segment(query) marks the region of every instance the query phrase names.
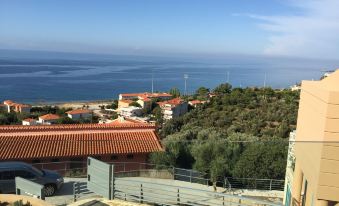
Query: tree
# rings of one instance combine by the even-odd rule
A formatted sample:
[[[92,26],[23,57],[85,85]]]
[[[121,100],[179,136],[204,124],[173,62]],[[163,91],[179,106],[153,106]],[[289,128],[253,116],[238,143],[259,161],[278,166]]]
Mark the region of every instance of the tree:
[[[77,123],[77,122],[68,117],[61,117],[61,118],[57,120],[57,124],[73,124]]]
[[[139,103],[134,101],[135,102],[130,103],[129,106],[132,106],[141,108],[142,107]]]
[[[232,86],[228,83],[223,83],[225,84],[221,84],[214,89],[213,92],[219,95],[226,94],[230,93],[232,89]]]
[[[201,87],[196,90],[196,96],[197,94],[198,98],[202,98],[202,99],[207,97],[207,96],[210,91],[208,88],[205,87]]]
[[[233,176],[237,177],[246,178],[259,178],[280,179],[284,179],[287,154],[287,141],[277,141],[273,142],[269,142],[249,143],[245,150],[241,155],[239,161],[237,162],[233,171]]]
[[[115,100],[112,102],[112,104],[106,106],[107,109],[117,109],[118,107],[118,102],[119,101]]]
[[[180,90],[179,89],[174,87],[175,88],[171,88],[169,92],[169,94],[170,94],[175,98],[180,96]]]

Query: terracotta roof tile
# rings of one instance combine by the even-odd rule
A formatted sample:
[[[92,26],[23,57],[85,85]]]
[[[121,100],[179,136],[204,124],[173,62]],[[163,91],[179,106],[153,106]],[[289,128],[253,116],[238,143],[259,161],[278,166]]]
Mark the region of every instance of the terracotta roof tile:
[[[5,160],[19,160],[40,158],[63,157],[68,157],[113,154],[148,153],[158,151],[162,151],[161,145],[153,127],[140,126],[115,126],[107,124],[89,124],[82,127],[79,125],[75,125],[39,126],[14,126],[0,127],[0,159]],[[11,132],[8,132],[8,128],[11,128]]]
[[[55,114],[48,114],[38,117],[44,120],[56,120],[60,118],[60,116]]]
[[[65,113],[69,114],[73,114],[71,115],[76,114],[85,114],[92,113],[92,111],[87,109],[75,109],[77,110],[72,110]]]

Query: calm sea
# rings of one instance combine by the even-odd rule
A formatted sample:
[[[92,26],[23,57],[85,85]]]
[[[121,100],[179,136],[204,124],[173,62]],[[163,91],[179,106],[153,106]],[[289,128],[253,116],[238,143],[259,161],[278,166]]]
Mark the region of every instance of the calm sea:
[[[220,57],[216,59],[199,57],[146,57],[138,56],[74,54],[43,52],[24,52],[0,50],[0,101],[6,99],[29,103],[74,101],[81,100],[97,100],[117,98],[119,93],[151,91],[152,77],[154,81],[154,91],[167,91],[174,86],[184,92],[184,74],[188,74],[187,85],[187,91],[192,92],[201,86],[212,88],[228,80],[234,87],[259,86],[267,85],[276,88],[288,87],[304,79],[319,79],[325,69],[334,69],[339,63],[334,61],[324,61],[293,59],[235,56]]]

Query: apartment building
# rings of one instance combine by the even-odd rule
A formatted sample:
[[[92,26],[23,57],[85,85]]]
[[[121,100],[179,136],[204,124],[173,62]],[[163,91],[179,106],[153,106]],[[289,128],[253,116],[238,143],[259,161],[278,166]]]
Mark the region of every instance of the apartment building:
[[[167,100],[169,101],[158,102],[159,105],[162,110],[162,112],[164,119],[168,120],[174,118],[174,117],[178,117],[184,114],[188,111],[188,103],[180,98],[174,98],[176,99]]]
[[[302,82],[296,134],[296,141],[294,145],[295,161],[292,184],[286,188],[285,203],[286,206],[292,205],[309,206],[326,206],[339,205],[339,70],[320,81],[304,81]]]
[[[31,106],[26,104],[17,103],[11,100],[6,100],[3,102],[3,106],[4,105],[6,110],[9,114],[11,112],[22,113],[29,113],[31,108]]]

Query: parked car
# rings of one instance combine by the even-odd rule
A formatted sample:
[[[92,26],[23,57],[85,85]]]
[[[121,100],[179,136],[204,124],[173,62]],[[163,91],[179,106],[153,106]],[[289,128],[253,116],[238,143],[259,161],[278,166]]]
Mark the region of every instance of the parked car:
[[[0,193],[15,193],[15,177],[21,177],[30,180],[39,184],[44,185],[44,190],[45,196],[50,196],[54,195],[57,190],[60,189],[64,181],[62,176],[56,172],[48,170],[41,170],[36,168],[29,164],[22,162],[0,162]]]

